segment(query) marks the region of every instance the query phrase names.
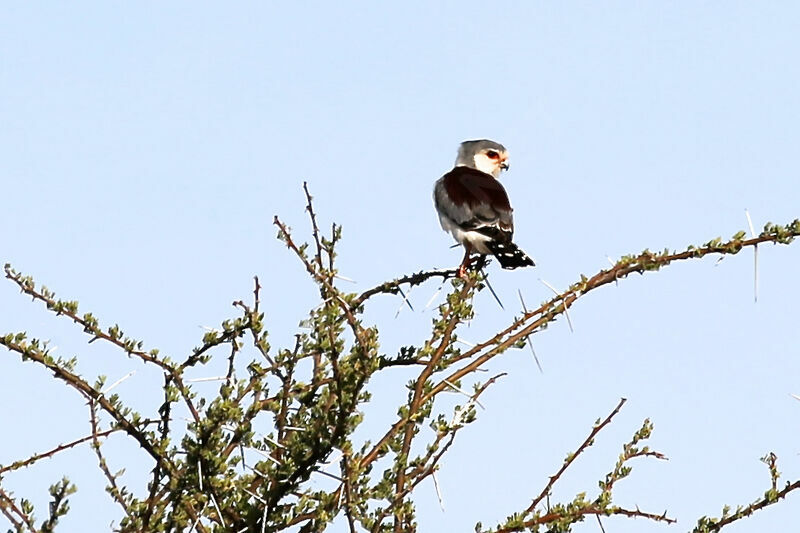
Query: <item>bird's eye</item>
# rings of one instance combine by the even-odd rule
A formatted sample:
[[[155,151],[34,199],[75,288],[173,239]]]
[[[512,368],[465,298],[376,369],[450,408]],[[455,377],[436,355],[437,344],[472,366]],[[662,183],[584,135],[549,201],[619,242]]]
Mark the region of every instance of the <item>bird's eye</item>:
[[[499,154],[498,152],[493,150],[489,150],[486,154],[490,159],[497,159],[499,158]]]

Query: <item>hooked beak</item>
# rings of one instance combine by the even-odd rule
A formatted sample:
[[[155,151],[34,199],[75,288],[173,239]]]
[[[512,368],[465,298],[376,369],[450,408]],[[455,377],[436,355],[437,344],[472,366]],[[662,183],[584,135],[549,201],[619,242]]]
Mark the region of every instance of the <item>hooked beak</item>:
[[[500,164],[500,168],[503,170],[508,170],[510,166],[508,162],[506,161],[502,161]]]

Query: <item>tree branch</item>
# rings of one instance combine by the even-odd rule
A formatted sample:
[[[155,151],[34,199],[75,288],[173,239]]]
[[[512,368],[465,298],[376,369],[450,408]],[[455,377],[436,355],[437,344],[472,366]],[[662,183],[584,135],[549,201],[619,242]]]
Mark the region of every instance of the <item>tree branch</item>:
[[[593,444],[594,437],[605,427],[608,425],[620,410],[627,400],[623,397],[612,411],[601,423],[594,425],[591,432],[582,444],[573,453],[568,455],[561,467],[554,475],[550,477],[548,483],[541,492],[532,502],[527,509],[523,512],[523,516],[532,513],[541,501],[550,494],[551,489],[561,476],[580,454]]]

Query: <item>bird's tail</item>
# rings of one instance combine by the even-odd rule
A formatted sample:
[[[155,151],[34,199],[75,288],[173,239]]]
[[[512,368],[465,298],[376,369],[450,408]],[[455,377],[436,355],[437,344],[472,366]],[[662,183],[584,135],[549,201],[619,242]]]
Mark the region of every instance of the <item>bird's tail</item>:
[[[503,269],[513,269],[526,266],[535,266],[534,261],[524,252],[512,242],[491,242],[486,245],[492,253],[497,259]]]

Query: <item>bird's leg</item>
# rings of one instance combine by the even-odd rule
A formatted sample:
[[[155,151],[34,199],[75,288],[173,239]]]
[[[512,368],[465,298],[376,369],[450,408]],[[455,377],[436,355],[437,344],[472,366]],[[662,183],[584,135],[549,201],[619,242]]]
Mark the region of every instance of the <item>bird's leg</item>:
[[[471,245],[465,243],[465,254],[461,264],[460,265],[457,273],[457,277],[461,279],[466,281],[468,278],[466,273],[467,267],[471,264],[470,255],[472,251]]]

